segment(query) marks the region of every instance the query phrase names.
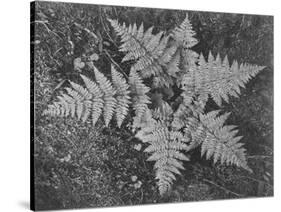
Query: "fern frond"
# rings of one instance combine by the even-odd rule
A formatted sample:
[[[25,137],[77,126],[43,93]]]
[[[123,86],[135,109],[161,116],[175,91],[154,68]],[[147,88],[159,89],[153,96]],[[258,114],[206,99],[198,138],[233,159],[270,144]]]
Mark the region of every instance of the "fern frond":
[[[172,33],[173,37],[179,45],[181,45],[186,48],[190,48],[194,46],[198,43],[197,39],[193,37],[197,34],[193,31],[192,26],[188,18],[188,14],[186,14],[186,16],[183,22],[179,26],[174,29]]]
[[[123,121],[128,113],[130,101],[130,97],[129,95],[130,93],[129,86],[126,81],[120,73],[115,70],[114,66],[111,67],[112,78],[112,82],[115,88],[117,89],[116,92],[117,97],[116,98],[117,102],[116,109],[116,113],[117,125],[120,127]]]
[[[95,68],[94,67],[94,71],[96,79],[103,93],[104,105],[104,115],[103,113],[106,127],[109,123],[112,118],[115,109],[117,104],[117,100],[113,97],[116,93],[116,91],[112,86],[111,82],[100,72]]]
[[[156,179],[158,179],[158,185],[161,196],[170,189],[172,184],[174,180],[176,180],[175,174],[180,174],[179,168],[184,169],[181,161],[184,160],[188,161],[189,160],[184,154],[179,151],[188,147],[186,144],[182,142],[170,139],[170,132],[166,126],[159,122],[155,122],[155,127],[150,126],[150,128],[146,127],[139,132],[136,136],[145,142],[149,142],[149,146],[144,150],[152,155],[146,160],[151,161],[155,161],[154,167],[156,171]],[[146,131],[144,134],[142,130]]]
[[[173,113],[173,111],[169,104],[164,102],[161,108],[156,109],[152,114],[148,123],[140,129],[136,136],[138,138],[144,142],[149,144],[144,151],[151,154],[147,160],[150,161],[155,161],[154,167],[156,171],[156,177],[159,190],[160,194],[162,195],[170,189],[173,182],[176,178],[175,174],[181,175],[179,169],[184,169],[181,161],[187,161],[190,159],[181,152],[188,149],[188,145],[189,139],[183,135],[180,131],[174,131],[169,129],[170,123],[171,122],[170,118]]]
[[[90,114],[91,103],[90,100],[92,96],[88,91],[81,86],[75,83],[71,82],[70,83],[72,87],[73,88],[66,88],[67,94],[63,94],[57,98],[60,100],[52,105],[49,105],[47,110],[44,111],[44,114],[47,115],[55,116],[66,117],[70,115],[74,118],[75,114],[79,121],[80,120],[82,116],[82,121],[86,120]]]
[[[71,86],[72,86],[73,90],[68,90],[69,95],[70,95],[76,100],[76,104],[77,108],[76,112],[78,120],[79,120],[81,119],[83,112],[85,117],[83,120],[87,119],[88,114],[89,116],[90,104],[90,100],[92,96],[88,91],[78,84],[74,83],[75,82],[70,82]]]
[[[179,66],[180,60],[180,54],[178,53],[176,53],[172,59],[170,61],[167,66],[167,73],[172,76],[176,78],[177,77],[177,73],[180,72]]]
[[[69,115],[69,112],[67,112],[65,115],[65,111],[67,111],[71,110],[69,108],[69,104],[66,104],[64,100],[60,102],[55,102],[51,105],[48,105],[48,107],[43,113],[43,115],[55,116],[64,117]],[[75,109],[73,110],[75,113]],[[74,106],[75,107],[75,104],[73,104]]]
[[[136,129],[141,129],[141,128],[143,129],[148,126],[149,126],[154,123],[150,123],[152,122],[150,121],[155,119],[152,119],[152,113],[150,109],[146,108],[145,112],[144,113],[141,117],[135,116],[133,119],[132,130],[134,133]]]
[[[214,60],[214,58],[210,51],[208,61],[205,60],[202,54],[200,55],[199,64],[196,68],[191,68],[188,73],[186,73],[183,79],[182,83],[184,91],[184,95],[192,97],[198,96],[202,101],[206,101],[207,96],[210,95],[215,102],[220,106],[221,106],[223,100],[228,103],[229,101],[229,96],[237,97],[240,93],[240,87],[245,88],[245,84],[253,77],[257,75],[265,67],[263,66],[252,65],[246,64],[241,64],[240,67],[235,60],[230,67],[226,56],[222,63],[219,53]]]
[[[208,160],[213,156],[214,163],[220,162],[221,164],[232,165],[243,168],[251,172],[251,170],[247,164],[245,149],[243,147],[242,149],[243,143],[238,142],[243,138],[241,136],[237,136],[238,130],[235,130],[236,126],[229,125],[224,127],[224,123],[229,115],[229,113],[224,114],[219,116],[219,111],[213,111],[206,114],[200,114],[198,120],[194,117],[189,117],[186,121],[186,125],[185,132],[191,134],[192,141],[190,142],[188,150],[195,148],[201,145],[201,156],[205,155]]]
[[[103,97],[103,93],[102,91],[97,84],[93,81],[92,81],[86,77],[82,75],[81,76],[81,77],[83,80],[86,86],[86,87],[90,93],[91,93],[93,97],[92,102],[92,125],[94,126],[102,113],[103,108],[104,106],[104,102],[102,98]]]
[[[138,28],[135,24],[134,26],[130,25],[127,28],[125,24],[120,25],[117,20],[108,19],[114,29],[121,38],[121,42],[123,43],[120,47],[120,51],[125,52],[126,54],[121,62],[124,62],[130,60],[134,60],[137,62],[131,67],[131,71],[135,72],[135,71],[139,72],[142,78],[148,78],[152,76],[161,76],[166,73],[163,69],[171,60],[173,55],[176,53],[177,47],[173,46],[166,48],[169,40],[169,36],[164,35],[164,32],[160,31],[156,35],[152,34],[153,28],[152,26],[144,32],[143,24]],[[160,83],[154,85],[160,86]]]
[[[176,79],[176,83],[178,87],[180,87],[182,80],[183,76],[187,73],[188,73],[191,68],[193,68],[193,69],[197,67],[198,59],[198,54],[192,50],[190,49],[198,43],[197,39],[195,37],[196,33],[193,31],[192,26],[188,18],[188,14],[186,14],[186,16],[182,23],[172,31],[171,36],[175,41],[176,42],[172,45],[178,48],[177,53],[180,57],[180,66],[181,68],[179,70],[175,69],[178,73]]]
[[[189,151],[196,148],[201,145],[204,140],[206,139],[207,133],[206,129],[204,126],[197,118],[190,116],[185,120],[186,124],[184,128],[184,132],[185,134],[190,136],[191,137],[191,141],[189,144],[187,151]]]
[[[151,104],[150,99],[147,95],[150,89],[143,83],[143,81],[137,73],[132,71],[131,73],[130,71],[129,82],[132,90],[133,98],[133,108],[135,112],[135,115],[134,122],[138,123],[144,114],[148,109],[148,104]]]
[[[180,104],[177,110],[174,112],[173,117],[172,126],[174,130],[179,130],[183,128],[185,126],[187,118],[188,118],[190,113],[190,109],[183,104]]]
[[[171,118],[171,117],[173,114],[173,110],[170,105],[166,102],[162,100],[161,103],[152,113],[153,118],[157,120],[161,120],[163,122],[170,122]]]
[[[47,115],[66,117],[70,115],[72,117],[76,117],[84,122],[91,116],[92,118],[92,123],[94,126],[103,113],[105,124],[107,127],[115,114],[118,127],[121,127],[121,125],[128,113],[130,104],[132,104],[136,114],[135,118],[139,123],[135,125],[141,125],[140,121],[144,121],[142,116],[148,111],[148,104],[150,103],[150,99],[147,95],[149,89],[143,82],[137,73],[130,73],[129,85],[122,75],[112,66],[111,72],[112,78],[112,83],[95,67],[93,67],[96,80],[96,82],[91,80],[85,76],[81,75],[86,88],[85,88],[80,85],[70,81],[71,88],[66,88],[66,93],[58,97],[59,101],[49,106],[43,113]],[[133,93],[134,99],[131,101],[130,93]]]

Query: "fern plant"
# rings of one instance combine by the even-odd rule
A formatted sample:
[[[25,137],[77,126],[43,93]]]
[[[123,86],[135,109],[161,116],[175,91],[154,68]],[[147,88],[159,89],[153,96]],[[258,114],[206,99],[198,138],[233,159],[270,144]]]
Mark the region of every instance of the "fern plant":
[[[146,144],[145,152],[149,154],[148,161],[154,161],[154,167],[156,174],[157,184],[161,195],[169,191],[177,175],[181,174],[180,170],[184,169],[185,161],[189,161],[189,152],[196,148],[201,148],[201,156],[216,163],[236,166],[252,172],[247,164],[246,151],[241,141],[242,137],[237,135],[238,131],[236,126],[224,124],[230,113],[221,114],[221,110],[206,111],[206,105],[210,96],[219,107],[224,101],[228,104],[230,96],[238,97],[240,93],[240,87],[245,88],[245,84],[253,77],[257,75],[264,67],[250,64],[239,64],[235,61],[230,65],[226,55],[222,61],[219,54],[215,58],[210,51],[207,61],[203,56],[190,49],[198,43],[187,15],[182,23],[169,33],[161,31],[155,34],[152,26],[145,31],[143,26],[121,24],[116,20],[108,19],[113,29],[121,38],[120,52],[125,53],[122,62],[132,61],[128,80],[111,65],[111,81],[107,78],[93,65],[94,79],[81,75],[84,85],[70,82],[71,87],[66,88],[54,103],[48,106],[44,113],[47,115],[64,117],[71,116],[83,121],[91,120],[93,126],[102,116],[106,127],[114,117],[119,128],[127,117],[133,117],[128,122],[132,122],[132,131],[136,137]],[[183,91],[179,94],[172,93],[175,86]],[[159,95],[156,104],[153,97]]]

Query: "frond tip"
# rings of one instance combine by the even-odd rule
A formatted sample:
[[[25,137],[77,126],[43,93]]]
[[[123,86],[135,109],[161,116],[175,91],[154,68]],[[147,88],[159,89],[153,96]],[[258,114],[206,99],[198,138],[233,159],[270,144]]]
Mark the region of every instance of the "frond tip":
[[[193,37],[197,34],[193,31],[193,30],[187,14],[183,22],[177,27],[173,30],[172,34],[178,45],[181,45],[186,48],[190,48],[194,46],[198,43],[197,39]]]

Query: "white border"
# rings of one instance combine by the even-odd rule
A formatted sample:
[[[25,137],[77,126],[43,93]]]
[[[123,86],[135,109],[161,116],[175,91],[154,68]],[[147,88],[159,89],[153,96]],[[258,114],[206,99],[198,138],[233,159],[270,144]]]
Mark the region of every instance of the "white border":
[[[29,0],[3,0],[1,3],[0,19],[1,23],[0,42],[1,61],[0,90],[1,94],[0,109],[1,130],[0,131],[0,200],[0,212],[12,211],[14,212],[27,210],[29,202],[29,123],[29,63],[30,59],[29,50]],[[233,1],[221,0],[201,0],[187,1],[173,0],[169,1],[161,0],[94,0],[75,0],[74,2],[99,4],[118,5],[181,9],[222,12],[248,13],[255,14],[274,15],[275,41],[275,49],[274,53],[275,59],[274,67],[275,99],[274,98],[275,116],[274,144],[275,156],[275,198],[269,198],[250,199],[242,200],[212,201],[177,204],[168,204],[137,207],[125,207],[101,209],[88,209],[87,211],[129,211],[133,210],[136,212],[144,210],[151,211],[155,210],[168,211],[235,211],[235,212],[248,210],[255,211],[276,211],[277,206],[280,206],[280,154],[280,114],[279,110],[280,106],[280,89],[278,81],[280,80],[280,30],[281,25],[280,16],[280,7],[277,0],[265,0],[261,1],[255,0],[237,0]],[[73,2],[66,0],[64,2]]]

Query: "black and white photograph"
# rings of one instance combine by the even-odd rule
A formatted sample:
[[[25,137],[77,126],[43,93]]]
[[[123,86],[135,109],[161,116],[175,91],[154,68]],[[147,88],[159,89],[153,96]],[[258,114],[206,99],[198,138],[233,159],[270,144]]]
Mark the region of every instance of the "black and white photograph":
[[[30,158],[31,162],[30,185],[31,189],[30,204],[31,210],[49,210],[131,206],[216,200],[245,199],[274,196],[273,93],[274,60],[273,53],[273,40],[274,16],[270,15],[197,11],[185,8],[181,10],[125,6],[114,6],[95,4],[36,1],[30,3],[30,50],[31,68],[30,72],[31,86],[30,94],[31,120]]]

